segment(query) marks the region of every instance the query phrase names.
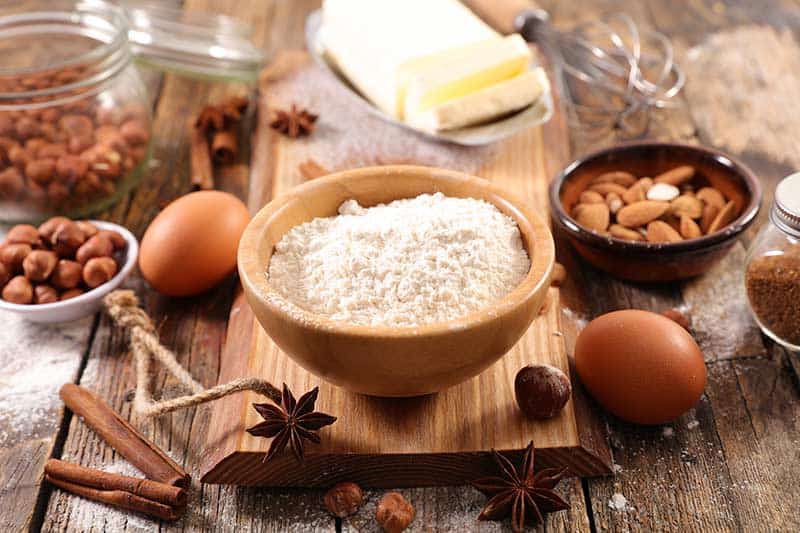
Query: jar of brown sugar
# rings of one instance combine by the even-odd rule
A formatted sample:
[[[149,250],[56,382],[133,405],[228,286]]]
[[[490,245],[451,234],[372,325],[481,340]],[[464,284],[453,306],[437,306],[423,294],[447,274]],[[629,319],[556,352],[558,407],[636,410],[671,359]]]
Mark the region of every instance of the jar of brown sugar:
[[[252,83],[256,79],[263,54],[249,42],[247,28],[227,17],[162,8],[158,4],[114,3],[98,0],[28,0],[0,5],[0,213],[1,222],[35,222],[60,214],[79,219],[108,207],[132,188],[146,169],[152,138],[150,103],[137,63],[215,81]]]
[[[754,317],[764,333],[782,345],[793,350],[800,350],[800,172],[781,180],[775,191],[774,201],[767,224],[762,228],[749,250],[745,268],[745,282],[749,304]]]

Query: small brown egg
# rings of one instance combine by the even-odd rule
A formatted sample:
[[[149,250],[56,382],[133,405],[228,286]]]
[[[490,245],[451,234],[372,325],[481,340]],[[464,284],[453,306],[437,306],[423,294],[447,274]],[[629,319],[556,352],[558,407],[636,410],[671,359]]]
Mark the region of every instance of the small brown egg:
[[[198,191],[181,197],[170,204],[151,222],[142,239],[139,257],[139,266],[145,280],[158,291],[169,296],[186,296],[201,293],[215,286],[235,270],[238,244],[241,236],[250,219],[248,208],[236,197],[228,193],[217,191]]]
[[[695,405],[702,394],[706,383],[706,370],[702,352],[690,334],[675,322],[659,314],[640,310],[623,310],[605,314],[591,321],[577,337],[575,349],[575,363],[578,376],[591,394],[606,410],[627,421],[643,424],[660,424],[673,420]]]

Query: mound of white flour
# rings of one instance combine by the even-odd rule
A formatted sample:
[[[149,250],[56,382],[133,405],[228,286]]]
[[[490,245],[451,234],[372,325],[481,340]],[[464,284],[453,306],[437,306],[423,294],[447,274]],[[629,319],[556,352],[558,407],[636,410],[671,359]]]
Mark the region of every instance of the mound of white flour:
[[[455,319],[493,303],[507,294],[523,280],[530,268],[530,260],[522,244],[520,233],[516,223],[490,203],[474,199],[451,198],[437,192],[364,209],[354,200],[345,201],[339,208],[339,216],[316,219],[293,228],[277,244],[268,269],[269,282],[286,300],[308,311],[333,319],[364,325],[415,326]]]

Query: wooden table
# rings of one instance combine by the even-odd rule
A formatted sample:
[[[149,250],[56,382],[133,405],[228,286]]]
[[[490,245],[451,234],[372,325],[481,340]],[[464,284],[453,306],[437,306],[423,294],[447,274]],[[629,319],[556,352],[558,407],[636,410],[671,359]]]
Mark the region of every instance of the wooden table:
[[[739,276],[751,232],[712,273],[690,282],[660,287],[636,286],[614,280],[581,262],[563,242],[558,253],[570,274],[563,292],[569,344],[583,321],[609,310],[632,307],[659,310],[669,307],[684,308],[706,356],[710,381],[698,406],[669,427],[638,428],[609,417],[607,426],[618,474],[614,477],[566,481],[559,487],[572,509],[549,517],[543,529],[565,531],[622,530],[656,531],[800,531],[800,407],[797,358],[767,342],[746,313]],[[2,313],[0,332],[0,527],[6,531],[33,529],[76,531],[168,530],[295,531],[333,530],[336,524],[322,509],[320,491],[256,490],[197,483],[209,418],[206,406],[147,421],[133,418],[134,423],[192,472],[195,484],[187,517],[175,524],[159,524],[142,517],[103,507],[55,490],[42,482],[43,463],[52,456],[118,472],[136,473],[79,421],[64,412],[56,394],[60,384],[75,381],[95,390],[125,416],[129,416],[134,373],[125,340],[105,316],[54,327],[39,327]],[[140,235],[162,204],[189,190],[185,118],[208,100],[218,99],[226,89],[170,75],[148,76],[155,113],[155,155],[151,169],[138,189],[106,215]],[[751,22],[779,25],[798,20],[800,9],[794,2],[778,0],[753,5],[735,0],[688,0],[679,6],[669,0],[634,1],[543,1],[557,26],[564,28],[621,6],[642,25],[655,27],[670,36],[681,55],[712,33]],[[161,298],[136,276],[129,281],[160,328],[162,341],[176,352],[197,379],[207,385],[215,384],[220,368],[220,353],[236,282],[232,280],[206,295],[187,300]],[[313,0],[252,0],[222,3],[209,0],[187,0],[185,8],[225,11],[254,25],[254,40],[269,52],[303,46],[303,19],[320,2]],[[418,511],[413,530],[500,530],[504,526],[474,521],[485,499],[470,487],[404,489]],[[683,97],[684,107],[661,117],[654,125],[650,136],[709,143],[708,134],[691,121],[692,104]],[[764,180],[767,207],[776,181],[793,170],[760,153],[737,154]],[[366,505],[343,530],[374,530],[374,508],[380,492],[368,492]],[[219,180],[222,188],[244,195],[249,168],[242,163]],[[178,384],[162,375],[157,379],[166,396],[178,392]],[[575,142],[558,156],[563,160],[588,148]],[[628,505],[619,509],[608,505],[615,493],[626,497]]]

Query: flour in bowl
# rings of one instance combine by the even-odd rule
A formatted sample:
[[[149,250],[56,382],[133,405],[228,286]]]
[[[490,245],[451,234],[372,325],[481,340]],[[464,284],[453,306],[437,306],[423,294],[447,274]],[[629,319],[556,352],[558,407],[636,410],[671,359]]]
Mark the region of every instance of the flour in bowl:
[[[469,198],[455,198],[436,193],[365,208],[352,199],[339,206],[339,216],[315,219],[292,228],[277,244],[268,269],[269,284],[289,302],[303,309],[331,319],[363,325],[416,326],[455,319],[492,304],[512,291],[526,276],[530,268],[530,259],[525,251],[516,222],[488,202]]]

